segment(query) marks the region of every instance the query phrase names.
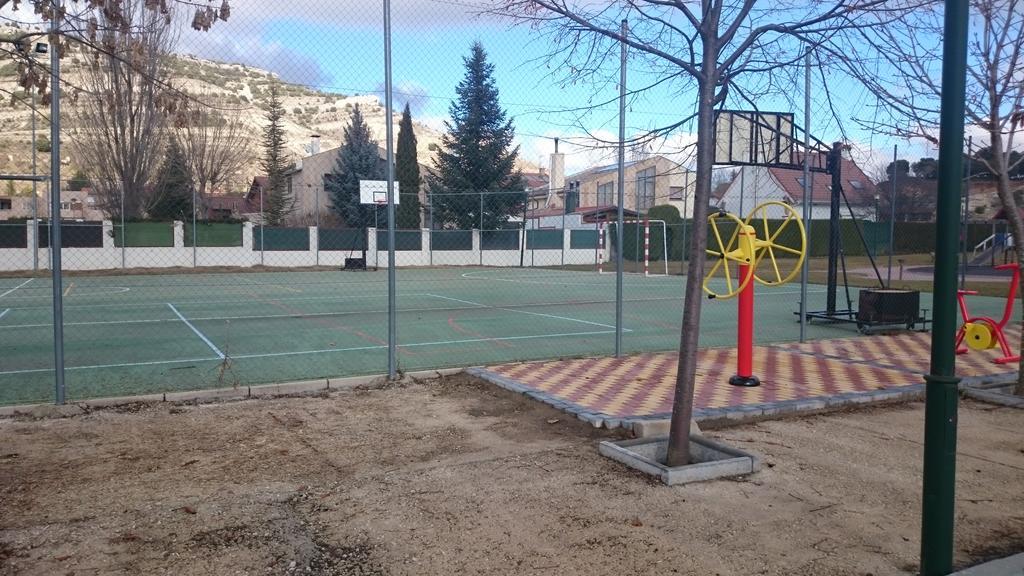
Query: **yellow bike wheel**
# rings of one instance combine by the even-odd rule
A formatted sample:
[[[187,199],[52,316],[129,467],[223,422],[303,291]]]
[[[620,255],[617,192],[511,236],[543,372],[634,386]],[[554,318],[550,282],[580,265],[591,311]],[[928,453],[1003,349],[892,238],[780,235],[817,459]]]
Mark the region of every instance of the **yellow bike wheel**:
[[[754,265],[740,255],[738,238],[740,232],[744,227],[744,223],[736,216],[724,211],[719,211],[708,216],[710,234],[706,253],[710,258],[711,267],[706,271],[702,286],[710,298],[727,299],[737,296],[749,283],[753,278]],[[712,281],[719,275],[724,281],[724,290],[714,286]],[[740,264],[749,264],[748,271],[742,278],[738,268]],[[723,230],[728,238],[728,241],[723,241]],[[728,227],[733,228],[730,234]]]
[[[747,217],[744,223],[753,227],[757,234],[757,261],[754,267],[754,279],[765,286],[775,286],[787,283],[799,275],[807,250],[807,241],[804,225],[800,216],[792,206],[778,201],[767,201],[756,206]],[[794,225],[797,233],[782,234],[785,230]]]

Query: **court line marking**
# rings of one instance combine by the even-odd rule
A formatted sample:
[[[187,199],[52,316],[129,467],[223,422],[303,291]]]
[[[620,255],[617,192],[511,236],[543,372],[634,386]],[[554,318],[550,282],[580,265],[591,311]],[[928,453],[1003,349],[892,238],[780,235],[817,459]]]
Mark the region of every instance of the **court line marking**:
[[[613,334],[614,330],[602,330],[600,331],[589,331],[488,338],[453,340],[399,344],[398,348],[437,346],[472,343],[489,342],[496,340],[520,340],[550,338],[571,337]],[[386,349],[387,345],[371,345],[349,348],[335,348],[305,351],[271,353],[240,355],[232,355],[230,359],[255,359],[288,356],[325,354],[330,353],[349,352]],[[75,366],[68,366],[65,370],[80,370],[118,368],[200,362],[220,361],[224,358],[207,357],[175,360],[153,361],[130,363]],[[0,375],[11,375],[46,372],[53,372],[52,368],[30,369],[6,371],[0,371]]]
[[[388,310],[357,310],[351,311],[324,312],[299,314],[282,314],[191,317],[192,322],[209,321],[252,320],[266,320],[286,318],[307,318],[372,314],[384,314]],[[142,324],[159,324],[179,321],[174,318],[148,318],[133,320],[84,321],[76,322],[64,322],[63,326],[92,326]],[[500,309],[520,307],[565,306],[612,304],[616,300],[590,300],[543,302],[509,305]],[[454,307],[398,308],[397,313],[436,312],[448,312],[478,309],[481,306],[465,307]],[[681,302],[681,296],[624,299],[624,303],[665,302]],[[13,329],[42,328],[51,327],[53,323],[36,323],[11,325],[6,327]],[[31,308],[12,308],[12,310],[28,310]],[[158,306],[160,303],[150,303],[145,306]],[[518,312],[529,313],[520,309]],[[417,296],[428,296],[426,293]],[[630,332],[634,330],[625,329]]]
[[[616,327],[611,325],[568,317],[516,309],[497,306],[493,306],[466,300],[433,294],[426,294],[428,296],[475,306],[485,308],[494,309],[523,314],[575,322],[592,325],[605,328],[615,329]],[[632,332],[629,329],[623,328],[623,332]]]
[[[300,301],[341,300],[371,298],[386,298],[386,291],[371,295],[333,296],[323,296],[280,298],[275,299],[283,302]],[[64,310],[80,308],[90,309],[95,308],[118,307],[119,308],[160,306],[161,302],[157,301],[150,302],[113,304],[85,304],[65,306]],[[180,305],[203,304],[239,304],[239,298],[234,299],[216,300],[176,300]],[[34,306],[17,306],[18,310],[45,309],[52,309],[50,304]],[[98,293],[94,295],[103,295],[127,292],[130,288],[119,287],[119,292]],[[399,294],[399,297],[427,296],[419,292],[409,294]],[[38,299],[38,296],[17,296],[10,299]],[[206,286],[210,288],[221,288],[221,286]]]
[[[221,359],[223,360],[225,357],[224,353],[219,350],[209,339],[188,320],[170,303],[165,303],[199,338],[205,342],[210,349]]]
[[[14,292],[33,281],[36,278],[30,278],[21,284],[0,294],[0,298],[3,298],[8,295]]]
[[[0,319],[2,319],[9,311],[10,313],[10,308],[6,308],[8,309],[4,309],[1,313],[0,311]]]
[[[75,284],[76,283],[72,282],[67,286],[63,294],[63,297],[67,297],[70,292],[74,288]]]

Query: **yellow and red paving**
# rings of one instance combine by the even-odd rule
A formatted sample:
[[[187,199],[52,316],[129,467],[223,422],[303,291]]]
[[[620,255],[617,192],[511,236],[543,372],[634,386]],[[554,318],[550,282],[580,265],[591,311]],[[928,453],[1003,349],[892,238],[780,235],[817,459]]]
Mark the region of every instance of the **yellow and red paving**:
[[[735,372],[736,354],[734,349],[703,349],[699,351],[694,407],[697,413],[750,406],[782,406],[804,400],[868,394],[878,391],[919,388],[928,369],[930,354],[930,333],[911,332],[892,335],[880,335],[755,347],[754,374],[761,378],[762,385],[754,388],[729,386],[727,380]],[[676,353],[648,353],[635,356],[573,359],[544,362],[507,364],[487,367],[480,375],[496,376],[495,380],[571,411],[597,415],[606,420],[648,418],[671,413],[677,362]],[[981,377],[996,376],[1016,370],[1016,365],[997,365],[991,361],[999,355],[997,351],[971,352],[957,357],[957,374],[963,377]],[[1019,343],[1019,329],[1007,333],[1012,347]]]

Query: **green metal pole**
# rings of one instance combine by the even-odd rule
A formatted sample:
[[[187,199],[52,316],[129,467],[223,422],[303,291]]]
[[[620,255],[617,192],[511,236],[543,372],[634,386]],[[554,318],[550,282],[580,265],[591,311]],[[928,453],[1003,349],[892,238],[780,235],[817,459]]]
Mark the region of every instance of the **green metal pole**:
[[[959,379],[955,375],[955,335],[957,328],[957,236],[963,169],[962,147],[964,132],[967,34],[969,13],[968,0],[945,0],[945,12],[940,133],[934,292],[934,312],[930,372],[926,377],[926,390],[921,553],[920,573],[924,576],[945,575],[952,571],[953,552],[958,386]]]

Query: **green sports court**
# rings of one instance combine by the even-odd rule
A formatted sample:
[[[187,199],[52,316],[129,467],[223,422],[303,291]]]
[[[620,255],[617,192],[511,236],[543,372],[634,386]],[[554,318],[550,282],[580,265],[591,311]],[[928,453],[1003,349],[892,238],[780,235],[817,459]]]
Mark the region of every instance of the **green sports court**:
[[[383,271],[308,271],[102,275],[66,275],[64,281],[64,344],[67,400],[250,385],[328,377],[380,374],[387,372],[387,272]],[[615,274],[555,269],[454,267],[397,269],[397,329],[399,370],[408,371],[566,357],[610,355],[614,352]],[[54,401],[52,289],[49,277],[0,279],[0,404],[50,402]],[[673,350],[678,346],[684,277],[624,275],[624,352]],[[797,340],[798,283],[775,288],[757,287],[757,341],[763,343]],[[730,347],[735,340],[735,300],[706,300],[703,307],[701,346]],[[852,325],[810,324],[809,339],[856,336]],[[971,300],[973,313],[1000,314],[1004,300],[980,297]],[[824,308],[824,286],[809,286],[809,309]],[[931,308],[931,294],[922,294],[922,307]]]

